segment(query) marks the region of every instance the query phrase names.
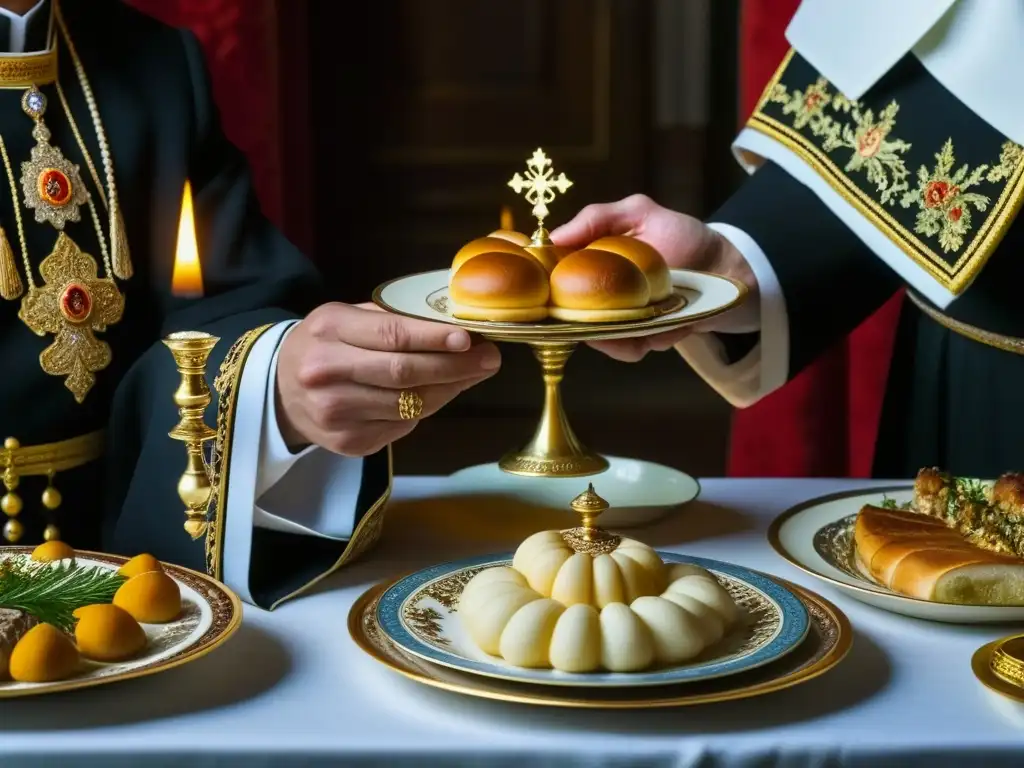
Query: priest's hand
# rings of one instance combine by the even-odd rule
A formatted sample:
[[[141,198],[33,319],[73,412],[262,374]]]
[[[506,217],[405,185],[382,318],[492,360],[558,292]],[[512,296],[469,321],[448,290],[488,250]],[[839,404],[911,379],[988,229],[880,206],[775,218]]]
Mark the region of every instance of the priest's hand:
[[[579,249],[604,236],[627,235],[645,242],[660,252],[671,268],[682,268],[724,275],[742,281],[750,291],[747,301],[737,310],[685,328],[641,338],[591,343],[593,347],[616,359],[628,362],[640,361],[649,351],[666,351],[691,333],[719,332],[739,333],[757,330],[758,285],[751,269],[738,250],[728,240],[696,218],[661,207],[647,196],[634,195],[614,203],[589,205],[572,220],[551,233],[551,239],[556,245]]]
[[[465,390],[494,375],[500,367],[500,353],[492,343],[474,340],[467,331],[448,325],[412,319],[386,313],[371,305],[350,305],[334,303],[319,307],[288,334],[280,350],[277,369],[278,421],[285,440],[293,449],[312,444],[345,456],[368,456],[411,432],[422,418],[432,415]],[[403,413],[399,404],[404,392],[406,400],[422,401],[422,413]]]

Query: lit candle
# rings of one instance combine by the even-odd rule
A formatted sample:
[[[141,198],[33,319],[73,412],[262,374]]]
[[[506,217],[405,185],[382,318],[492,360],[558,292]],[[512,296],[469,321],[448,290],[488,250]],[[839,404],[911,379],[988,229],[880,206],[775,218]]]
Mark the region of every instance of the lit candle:
[[[172,278],[172,292],[173,296],[193,298],[201,297],[203,293],[202,273],[199,259],[194,220],[192,194],[190,184],[186,181],[183,194]]]
[[[503,206],[501,210],[500,219],[500,229],[507,231],[514,231],[514,223],[512,213],[509,206]]]

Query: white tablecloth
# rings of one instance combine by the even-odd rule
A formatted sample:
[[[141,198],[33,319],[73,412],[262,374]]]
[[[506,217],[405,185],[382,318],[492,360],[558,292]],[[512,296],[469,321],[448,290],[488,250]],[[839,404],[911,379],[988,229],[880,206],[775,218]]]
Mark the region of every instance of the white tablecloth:
[[[1009,703],[980,687],[969,669],[970,656],[979,645],[1013,631],[1013,627],[957,627],[904,618],[852,601],[787,564],[766,544],[765,531],[772,517],[800,501],[859,484],[849,481],[705,480],[701,499],[673,518],[634,533],[658,548],[728,560],[788,578],[820,592],[844,609],[855,627],[854,647],[846,660],[827,675],[795,688],[754,700],[654,712],[565,711],[483,701],[437,691],[402,678],[363,655],[347,635],[346,615],[355,598],[375,581],[449,559],[512,548],[524,535],[554,522],[551,517],[476,498],[445,502],[443,478],[400,478],[382,546],[367,560],[337,575],[319,591],[270,613],[247,607],[243,626],[229,644],[195,663],[149,678],[69,694],[0,702],[0,765],[122,766],[213,765],[276,766],[362,765],[613,766],[931,766],[1024,766],[1024,706]]]

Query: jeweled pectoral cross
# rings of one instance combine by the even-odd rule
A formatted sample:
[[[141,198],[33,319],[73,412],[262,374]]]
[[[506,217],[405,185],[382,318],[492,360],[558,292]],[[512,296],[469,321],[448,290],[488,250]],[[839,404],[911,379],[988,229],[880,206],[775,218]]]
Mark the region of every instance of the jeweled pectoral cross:
[[[562,172],[555,178],[552,162],[539,147],[527,161],[528,170],[524,178],[517,172],[507,184],[518,194],[524,191],[526,200],[534,206],[532,212],[538,221],[538,230],[533,236],[535,241],[547,240],[543,224],[544,220],[549,214],[548,204],[554,201],[557,192],[563,194],[574,184]]]
[[[124,309],[124,298],[111,278],[99,278],[96,261],[65,234],[61,233],[51,254],[42,261],[39,268],[45,283],[44,287],[31,287],[22,301],[19,317],[38,336],[52,334],[56,338],[40,355],[41,368],[50,375],[66,376],[65,385],[73,394],[77,402],[81,403],[95,382],[95,373],[108,366],[112,358],[110,346],[94,336],[120,320]]]

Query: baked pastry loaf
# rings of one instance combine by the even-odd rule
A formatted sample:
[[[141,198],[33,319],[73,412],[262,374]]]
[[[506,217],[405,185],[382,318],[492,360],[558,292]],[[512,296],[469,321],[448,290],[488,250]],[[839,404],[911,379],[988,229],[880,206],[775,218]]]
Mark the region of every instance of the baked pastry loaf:
[[[469,242],[458,251],[453,260],[450,273],[452,276],[468,261],[478,255],[485,253],[509,253],[529,258],[533,258],[521,246],[500,237],[484,237]]]
[[[618,254],[630,260],[642,271],[649,283],[651,302],[660,302],[671,296],[673,289],[669,268],[661,254],[651,246],[638,239],[627,236],[608,236],[593,242],[586,248],[594,250],[602,250]]]
[[[548,275],[538,261],[528,255],[503,252],[477,254],[462,264],[451,279],[449,287],[450,310],[453,316],[460,319],[497,322],[532,322],[545,319],[548,314],[549,286]]]
[[[562,259],[551,273],[551,317],[568,322],[609,322],[640,319],[652,316],[656,312],[650,305],[650,286],[642,271],[629,259],[609,251],[585,249],[573,253]]]
[[[511,230],[500,229],[489,233],[488,237],[504,239],[517,245],[524,247],[530,244],[531,238],[525,234],[520,232]]]
[[[879,583],[896,592],[920,599],[947,603],[1008,606],[1024,604],[1024,559],[976,547],[945,522],[914,511],[866,506],[858,514],[854,528],[854,538],[858,563],[863,570]]]

